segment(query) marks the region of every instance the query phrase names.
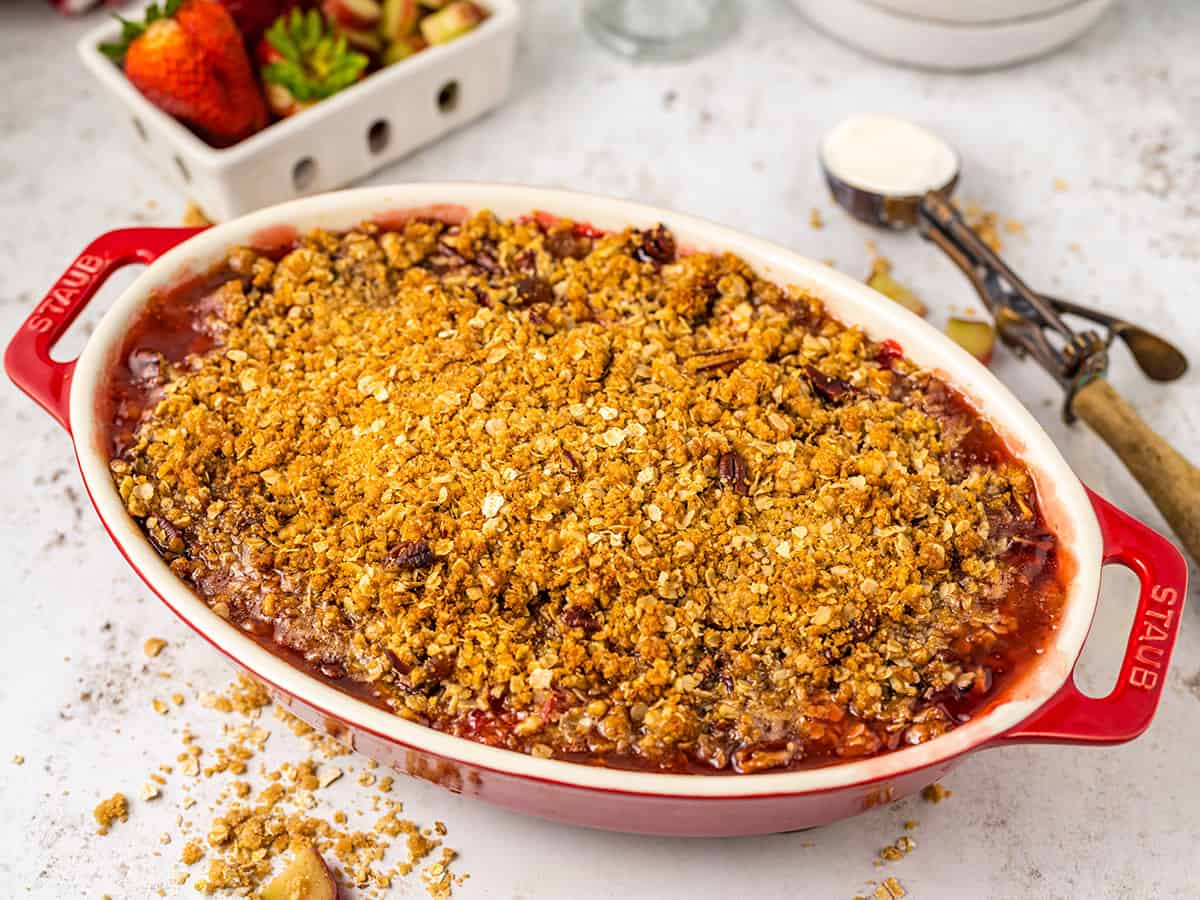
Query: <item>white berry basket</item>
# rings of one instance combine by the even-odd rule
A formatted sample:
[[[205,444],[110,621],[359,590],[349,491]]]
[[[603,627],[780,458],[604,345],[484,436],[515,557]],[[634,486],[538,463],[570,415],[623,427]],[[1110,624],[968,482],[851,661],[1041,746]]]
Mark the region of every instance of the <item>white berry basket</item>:
[[[226,149],[212,147],[171,116],[154,106],[129,82],[120,68],[98,50],[100,44],[118,39],[121,26],[114,21],[87,34],[76,47],[83,63],[119,105],[128,133],[163,174],[197,202],[211,220],[224,221],[285,200],[335,189],[354,181],[465,124],[499,105],[508,96],[521,11],[514,0],[485,0],[489,16],[474,30],[447,44],[434,46],[367,76],[362,81],[300,113],[284,119]]]

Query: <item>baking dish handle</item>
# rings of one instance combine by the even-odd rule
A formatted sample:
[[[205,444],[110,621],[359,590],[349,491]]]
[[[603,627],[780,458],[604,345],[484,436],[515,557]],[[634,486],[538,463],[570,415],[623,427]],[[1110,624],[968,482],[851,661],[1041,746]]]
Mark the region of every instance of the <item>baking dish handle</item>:
[[[82,310],[111,275],[120,268],[133,263],[149,263],[202,229],[196,228],[133,228],[111,231],[97,238],[78,256],[25,321],[8,346],[4,358],[5,369],[14,383],[70,432],[68,402],[69,392],[75,361],[59,362],[51,358],[50,351]]]
[[[1115,563],[1127,567],[1138,577],[1141,586],[1137,610],[1116,686],[1105,698],[1093,698],[1080,693],[1072,676],[1046,705],[1031,717],[1005,734],[1001,741],[1100,744],[1116,744],[1135,738],[1148,728],[1166,684],[1166,673],[1182,619],[1187,589],[1187,566],[1185,558],[1171,542],[1088,489],[1103,537],[1103,564]]]

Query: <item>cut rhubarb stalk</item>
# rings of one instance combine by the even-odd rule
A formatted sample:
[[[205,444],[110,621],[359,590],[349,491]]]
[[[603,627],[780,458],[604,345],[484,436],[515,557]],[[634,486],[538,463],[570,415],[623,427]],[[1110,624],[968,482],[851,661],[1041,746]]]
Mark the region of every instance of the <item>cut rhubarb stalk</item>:
[[[338,890],[334,879],[320,854],[309,845],[296,853],[288,867],[269,883],[262,892],[262,900],[338,900]]]
[[[340,27],[337,32],[344,37],[349,45],[368,54],[376,55],[382,52],[385,42],[375,30],[363,30],[344,27]]]
[[[420,35],[412,34],[397,39],[389,43],[383,55],[383,65],[390,65],[408,58],[428,46]]]
[[[444,44],[456,39],[473,29],[485,19],[485,13],[475,4],[466,0],[457,0],[441,10],[425,17],[420,23],[421,34],[430,45]]]
[[[342,29],[363,30],[372,29],[380,23],[383,13],[382,7],[377,0],[323,0],[322,9],[327,17]]]
[[[885,259],[878,257],[873,262],[871,272],[866,282],[872,288],[919,316],[925,316],[927,308],[917,295],[891,275],[891,264]]]
[[[992,357],[995,345],[995,331],[991,323],[955,318],[949,318],[944,332],[957,344],[985,364],[989,363]]]
[[[416,29],[420,11],[416,0],[384,0],[380,31],[385,40],[396,41],[413,33]]]

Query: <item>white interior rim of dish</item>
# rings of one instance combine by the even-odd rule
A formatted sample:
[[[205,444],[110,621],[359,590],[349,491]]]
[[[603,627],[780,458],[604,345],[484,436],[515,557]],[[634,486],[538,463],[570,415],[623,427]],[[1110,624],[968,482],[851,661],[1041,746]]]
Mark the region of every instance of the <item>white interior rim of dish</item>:
[[[273,685],[349,723],[404,746],[482,769],[584,789],[664,796],[718,799],[815,792],[878,780],[944,762],[1012,729],[1048,700],[1068,678],[1087,635],[1098,597],[1101,551],[1099,526],[1083,487],[1035,419],[984,366],[926,322],[852,278],[770,242],[704,220],[630,202],[573,192],[499,184],[431,183],[364,188],[313,196],[272,207],[206,230],[165,254],[136,278],[103,317],[77,362],[70,391],[70,419],[83,480],[103,522],[132,564],[177,614],[225,653]],[[155,290],[169,288],[184,273],[202,273],[220,261],[229,249],[272,227],[291,226],[302,232],[318,227],[341,230],[390,211],[421,209],[434,205],[460,205],[470,210],[488,209],[506,218],[541,210],[606,229],[667,224],[683,247],[726,250],[742,255],[762,276],[812,292],[843,322],[859,324],[874,339],[897,339],[910,359],[944,377],[975,404],[1030,469],[1037,484],[1046,520],[1076,564],[1053,641],[996,705],[985,714],[929,742],[861,760],[812,769],[742,776],[705,776],[620,770],[539,758],[470,741],[415,724],[344,693],[282,660],[214,612],[166,566],[126,511],[110,477],[96,413],[97,392],[134,316]]]
[[[820,147],[821,163],[828,173],[852,187],[886,197],[922,196],[929,191],[945,189],[957,176],[960,169],[959,157],[952,147],[932,132],[913,122],[889,115],[861,114],[844,119],[825,136]]]

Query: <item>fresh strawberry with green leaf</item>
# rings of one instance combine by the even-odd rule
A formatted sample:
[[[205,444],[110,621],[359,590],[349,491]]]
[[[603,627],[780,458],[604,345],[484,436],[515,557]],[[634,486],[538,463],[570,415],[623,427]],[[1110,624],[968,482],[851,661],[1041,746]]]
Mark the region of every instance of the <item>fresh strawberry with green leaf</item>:
[[[268,122],[266,107],[241,35],[228,10],[217,0],[169,0],[161,7],[152,3],[141,23],[121,19],[123,30],[119,43],[102,45],[101,50],[122,66],[127,77],[150,102],[179,119],[215,146],[228,146],[265,127]]]
[[[363,75],[369,63],[367,56],[349,49],[346,38],[328,25],[319,11],[311,10],[305,13],[295,8],[290,14],[280,17],[266,33],[257,50],[261,76],[271,109],[279,116],[291,115],[335,94],[358,81]]]

